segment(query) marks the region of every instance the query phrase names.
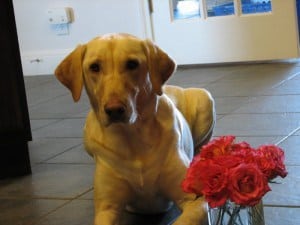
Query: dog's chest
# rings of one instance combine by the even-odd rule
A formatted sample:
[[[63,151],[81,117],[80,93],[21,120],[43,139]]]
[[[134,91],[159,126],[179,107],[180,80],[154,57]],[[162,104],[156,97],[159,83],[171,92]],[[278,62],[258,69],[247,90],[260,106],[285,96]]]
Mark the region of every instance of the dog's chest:
[[[143,126],[143,129],[132,129],[124,126],[116,126],[105,129],[99,129],[98,123],[87,122],[85,132],[85,146],[88,151],[89,152],[96,156],[99,163],[103,164],[117,176],[122,179],[127,181],[136,192],[141,194],[146,193],[158,188],[159,177],[170,149],[176,149],[176,147],[172,145],[174,138],[172,132],[166,132],[157,125],[155,126]]]
[[[148,140],[144,142],[142,138],[137,138],[137,140],[115,140],[112,142],[108,141],[105,145],[99,145],[99,150],[97,154],[102,162],[104,163],[112,170],[121,178],[126,180],[135,191],[141,195],[147,195],[154,190],[158,188],[159,176],[161,170],[163,166],[166,156],[167,151],[165,151],[166,147],[170,146],[162,146],[161,143],[156,143]]]
[[[157,185],[159,174],[158,166],[153,164],[152,168],[146,167],[142,161],[136,160],[129,164],[132,164],[126,168],[124,168],[122,175],[130,184],[131,186],[135,191],[137,193],[141,195],[147,194],[148,190],[154,191],[153,190]]]
[[[125,159],[119,160],[119,165],[113,166],[112,164],[114,170],[118,172],[119,176],[126,180],[135,191],[137,193],[142,194],[140,195],[148,194],[148,192],[153,192],[153,190],[157,188],[159,176],[164,159],[161,155],[157,155],[153,156],[152,153],[143,153],[139,157],[135,156]],[[147,151],[151,151],[150,149]]]

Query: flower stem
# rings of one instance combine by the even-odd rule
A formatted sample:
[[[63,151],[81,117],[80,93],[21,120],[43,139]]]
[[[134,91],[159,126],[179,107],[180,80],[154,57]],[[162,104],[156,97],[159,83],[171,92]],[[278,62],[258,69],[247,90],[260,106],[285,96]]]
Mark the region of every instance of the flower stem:
[[[228,225],[234,225],[236,220],[236,218],[240,211],[240,206],[235,206],[233,210],[232,215],[230,217],[230,221],[229,219]]]
[[[226,209],[225,210],[226,206],[225,204],[223,207],[221,207],[218,213],[218,217],[216,218],[218,218],[216,224],[219,225],[223,225],[223,221],[224,213]]]

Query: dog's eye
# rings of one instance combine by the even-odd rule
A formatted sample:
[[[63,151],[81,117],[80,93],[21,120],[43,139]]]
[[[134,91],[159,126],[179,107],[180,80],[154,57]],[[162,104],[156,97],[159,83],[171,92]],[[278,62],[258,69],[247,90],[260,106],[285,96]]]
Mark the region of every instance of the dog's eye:
[[[126,63],[126,68],[129,70],[134,70],[138,68],[139,64],[140,63],[136,60],[128,60]]]
[[[92,63],[89,67],[89,69],[93,72],[99,72],[101,68],[100,67],[99,63]]]

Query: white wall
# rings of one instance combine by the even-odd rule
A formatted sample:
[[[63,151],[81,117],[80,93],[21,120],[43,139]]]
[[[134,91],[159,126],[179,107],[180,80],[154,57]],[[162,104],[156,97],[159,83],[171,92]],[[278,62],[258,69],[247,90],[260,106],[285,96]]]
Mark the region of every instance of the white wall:
[[[24,75],[52,74],[58,63],[73,49],[80,43],[84,43],[96,36],[107,33],[118,32],[124,32],[133,34],[142,38],[151,37],[150,30],[145,11],[147,8],[144,1],[136,0],[55,0],[13,0],[22,62]],[[53,26],[49,24],[47,16],[47,9],[57,7],[69,7],[73,9],[74,15],[74,20],[69,26],[69,35],[57,35]],[[33,61],[40,58],[40,62]]]

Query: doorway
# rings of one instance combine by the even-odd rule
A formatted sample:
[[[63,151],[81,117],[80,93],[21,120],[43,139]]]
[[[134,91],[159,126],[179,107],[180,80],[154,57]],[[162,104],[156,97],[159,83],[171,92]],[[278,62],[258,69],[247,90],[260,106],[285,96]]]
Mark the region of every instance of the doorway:
[[[288,0],[284,1],[280,0],[172,0],[168,1],[152,0],[152,5],[153,11],[151,15],[155,42],[172,55],[179,64],[225,63],[231,62],[271,60],[278,59],[295,58],[299,56],[296,4],[296,0]]]

